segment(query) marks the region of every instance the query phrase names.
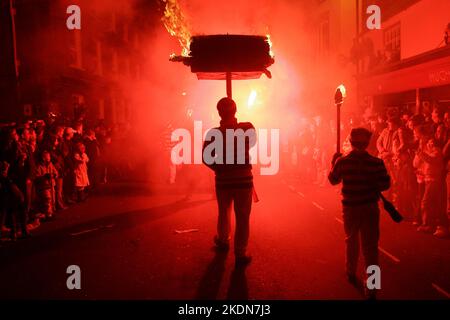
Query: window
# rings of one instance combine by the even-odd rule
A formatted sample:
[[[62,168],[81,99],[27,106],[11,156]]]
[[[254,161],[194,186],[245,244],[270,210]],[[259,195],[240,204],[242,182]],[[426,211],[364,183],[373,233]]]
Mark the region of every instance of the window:
[[[385,30],[383,36],[384,47],[386,54],[388,62],[393,62],[401,60],[401,32],[400,23],[398,23],[386,29]]]
[[[327,14],[326,17],[319,22],[318,29],[318,54],[321,56],[325,56],[329,54],[330,48],[330,30],[329,17]]]
[[[70,66],[75,68],[82,69],[83,63],[82,50],[82,46],[81,31],[79,30],[74,30],[70,32],[74,35],[73,41],[69,44]]]

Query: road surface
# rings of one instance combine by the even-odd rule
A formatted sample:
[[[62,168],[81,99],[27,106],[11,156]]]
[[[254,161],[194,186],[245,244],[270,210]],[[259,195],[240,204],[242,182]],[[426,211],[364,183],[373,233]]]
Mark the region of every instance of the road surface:
[[[215,254],[212,245],[216,222],[216,205],[211,194],[204,190],[194,193],[190,198],[170,187],[158,187],[143,183],[112,184],[104,187],[98,194],[60,214],[55,222],[45,224],[33,234],[33,238],[10,243],[4,242],[0,245],[0,298],[77,299],[362,299],[361,291],[346,282],[344,270],[344,239],[338,189],[333,187],[320,188],[313,185],[305,185],[294,179],[277,176],[255,178],[260,202],[254,204],[251,219],[251,235],[249,249],[254,259],[248,268],[235,270],[232,251],[227,254]],[[382,211],[380,251],[381,285],[380,299],[448,299],[450,290],[450,241],[437,239],[430,235],[418,233],[410,223],[395,224]],[[68,290],[66,284],[67,277],[66,268],[75,264],[81,268],[81,290]]]

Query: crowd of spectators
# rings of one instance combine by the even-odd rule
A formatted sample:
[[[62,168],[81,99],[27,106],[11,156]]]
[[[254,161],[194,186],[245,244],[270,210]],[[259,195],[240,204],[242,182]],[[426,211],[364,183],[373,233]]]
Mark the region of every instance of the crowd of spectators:
[[[73,204],[85,201],[89,193],[100,184],[106,183],[110,175],[121,175],[116,165],[111,166],[115,144],[121,141],[126,134],[126,128],[108,127],[101,123],[88,127],[85,120],[81,117],[69,123],[60,119],[53,114],[49,114],[45,120],[26,121],[18,124],[14,123],[2,125],[0,129],[0,197],[0,239],[5,240],[29,237],[31,231],[39,227],[41,223],[53,220],[57,214]]]
[[[392,186],[386,195],[396,206],[403,215],[417,227],[417,231],[428,233],[440,238],[449,238],[450,187],[450,111],[446,108],[436,105],[431,111],[418,114],[402,112],[397,108],[390,108],[378,113],[373,113],[367,117],[352,117],[341,125],[343,139],[342,146],[343,153],[351,150],[348,138],[349,131],[355,127],[365,127],[372,132],[372,139],[367,152],[384,160],[392,180]],[[317,116],[303,121],[289,141],[288,154],[289,159],[290,173],[296,175],[301,181],[322,186],[327,186],[326,178],[331,165],[330,160],[336,149],[336,126],[334,121],[324,121],[323,117]]]
[[[50,114],[47,119],[0,126],[0,239],[15,239],[29,236],[30,231],[40,226],[41,222],[54,220],[56,214],[74,203],[85,201],[88,194],[100,184],[106,183],[111,176],[121,179],[135,174],[141,177],[148,158],[142,157],[142,151],[129,141],[134,138],[129,125],[108,127],[101,123],[89,126],[83,118],[72,121],[62,121]],[[350,117],[341,124],[343,152],[349,152],[351,148],[347,137],[353,127],[366,127],[373,133],[368,152],[384,160],[392,180],[392,187],[385,195],[392,201],[403,215],[416,226],[419,232],[431,233],[440,238],[449,238],[450,183],[450,110],[436,105],[430,112],[412,114],[392,108],[364,117]],[[298,178],[305,183],[312,183],[321,187],[326,186],[332,156],[336,149],[336,122],[321,116],[301,120],[286,142],[284,156],[284,166],[289,174]],[[157,167],[158,154],[164,151],[157,149],[150,165]],[[171,166],[170,183],[174,183],[175,176]]]

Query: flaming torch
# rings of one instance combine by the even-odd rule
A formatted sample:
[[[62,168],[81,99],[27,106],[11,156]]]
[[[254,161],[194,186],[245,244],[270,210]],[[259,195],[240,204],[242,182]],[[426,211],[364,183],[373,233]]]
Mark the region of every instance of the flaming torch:
[[[191,72],[195,73],[200,80],[226,80],[227,96],[232,98],[232,89],[231,80],[238,80],[258,79],[263,73],[270,79],[272,74],[266,69],[274,63],[270,37],[266,36],[238,35],[230,35],[217,35],[195,36],[190,39],[189,54],[188,56],[183,55],[179,56],[171,55],[170,60],[176,62],[182,62],[186,65],[191,67]]]
[[[336,152],[340,154],[340,144],[341,136],[340,138],[341,132],[341,107],[343,103],[346,96],[346,90],[345,86],[341,84],[337,88],[335,94],[335,103],[337,110],[337,118],[336,122],[337,130],[337,141]]]
[[[161,20],[170,35],[177,37],[182,49],[182,55],[171,54],[169,60],[175,62],[181,62],[191,67],[191,72],[195,73],[198,79],[211,80],[226,80],[227,97],[232,97],[232,79],[237,80],[258,79],[263,73],[270,79],[272,74],[266,69],[274,63],[274,57],[272,49],[272,42],[269,35],[264,36],[242,35],[211,35],[191,36],[187,20],[182,11],[181,7],[176,0],[158,0],[164,8],[164,15]]]

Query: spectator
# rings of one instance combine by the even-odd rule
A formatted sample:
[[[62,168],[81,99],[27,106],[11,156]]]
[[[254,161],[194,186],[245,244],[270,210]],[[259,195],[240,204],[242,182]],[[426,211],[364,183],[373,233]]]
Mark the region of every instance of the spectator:
[[[446,213],[447,211],[447,217],[449,216],[450,212],[450,139],[449,139],[446,144],[443,150],[444,162],[446,169],[446,177],[447,197],[447,208]]]
[[[65,210],[67,207],[64,200],[63,188],[64,182],[65,166],[65,162],[63,154],[61,148],[60,142],[57,136],[51,136],[49,139],[48,145],[46,148],[50,153],[52,162],[57,172],[57,176],[55,179],[55,206],[56,210]]]
[[[51,156],[49,151],[43,151],[41,155],[41,160],[39,164],[36,169],[36,190],[38,207],[40,208],[42,213],[44,214],[47,221],[52,219],[55,209],[55,180],[57,177],[57,171],[51,161]]]
[[[40,148],[44,142],[44,140],[46,136],[46,126],[44,121],[43,120],[39,120],[36,122],[35,131],[35,137],[34,141],[36,142],[36,148]]]
[[[368,153],[374,156],[378,154],[377,146],[377,142],[379,137],[381,133],[384,128],[383,127],[377,120],[375,117],[373,117],[369,119],[369,126],[370,130],[372,133],[372,138],[368,147],[367,150]]]
[[[394,165],[394,157],[395,153],[394,146],[400,144],[399,139],[399,134],[398,130],[400,126],[400,119],[391,113],[389,117],[387,122],[388,126],[381,133],[377,141],[378,157],[383,160],[390,175],[392,179],[393,190],[390,190],[390,194],[395,193],[397,179],[396,172]]]
[[[414,162],[416,167],[423,172],[425,184],[425,188],[421,206],[422,208],[422,225],[416,230],[428,233],[433,233],[437,237],[448,237],[448,219],[446,215],[446,207],[444,181],[444,160],[442,152],[439,148],[434,138],[429,138],[425,146],[424,139],[418,149]]]
[[[448,137],[448,130],[444,123],[444,113],[443,109],[439,107],[434,107],[431,116],[432,122],[433,120],[432,129],[435,135],[436,143],[438,147],[443,148],[445,145],[447,141]]]
[[[413,159],[413,165],[415,173],[417,186],[415,197],[413,202],[415,207],[413,225],[418,226],[422,225],[422,212],[421,205],[425,189],[424,173],[422,171],[419,162],[415,156]],[[416,152],[420,145],[425,145],[430,136],[427,132],[427,127],[422,124],[414,127],[413,131],[414,143],[414,152]]]
[[[74,165],[72,157],[73,153],[73,142],[74,132],[72,128],[66,127],[64,131],[63,139],[60,148],[61,152],[64,159],[64,164],[63,187],[63,191],[65,198],[65,202],[69,204],[73,204],[74,202],[75,189],[74,188],[74,178],[73,169]]]
[[[79,121],[78,121],[76,122],[75,122],[73,130],[73,142],[75,143],[82,142],[83,140],[83,123]]]
[[[0,240],[2,236],[2,233],[5,229],[5,222],[7,218],[10,222],[10,239],[14,241],[17,237],[16,232],[16,228],[17,218],[19,218],[21,233],[21,237],[24,238],[29,236],[26,225],[26,219],[24,207],[24,197],[22,192],[17,187],[12,180],[8,178],[8,176],[10,165],[5,161],[1,161],[0,164]]]
[[[33,130],[24,128],[21,133],[21,137],[18,143],[18,154],[16,159],[11,162],[10,175],[13,181],[23,194],[25,198],[25,205],[24,209],[27,217],[33,228],[39,226],[39,221],[32,209],[32,205],[33,185],[35,169],[35,147],[32,142]]]
[[[90,183],[93,189],[99,181],[99,171],[98,167],[99,163],[98,162],[100,155],[100,146],[98,140],[97,142],[95,131],[92,129],[88,129],[85,136],[84,141],[86,148],[86,153],[89,159],[88,168],[88,175]]]
[[[85,152],[86,149],[84,143],[78,142],[75,146],[74,157],[73,155],[74,163],[74,175],[75,179],[74,181],[74,185],[77,195],[77,201],[80,202],[85,200],[85,189],[89,186],[89,182],[87,164],[89,162],[89,158]]]
[[[398,130],[398,140],[395,141],[394,146],[394,155],[393,159],[394,163],[394,169],[397,177],[396,194],[396,203],[399,210],[404,213],[405,218],[413,219],[414,213],[416,209],[414,205],[414,201],[411,201],[411,195],[417,194],[417,185],[415,177],[413,165],[414,149],[414,138],[413,131],[409,129],[406,125],[402,125]]]

